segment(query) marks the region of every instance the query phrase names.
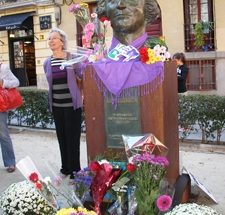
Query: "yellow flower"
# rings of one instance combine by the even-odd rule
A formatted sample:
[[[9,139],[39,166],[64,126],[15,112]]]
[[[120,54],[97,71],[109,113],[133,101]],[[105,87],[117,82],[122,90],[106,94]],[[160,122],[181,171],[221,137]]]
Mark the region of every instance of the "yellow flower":
[[[85,208],[79,207],[77,209],[71,208],[63,208],[59,210],[56,214],[57,215],[68,215],[73,212],[73,213],[77,213],[81,212],[88,215],[95,215],[97,214],[93,211],[90,211]]]
[[[88,4],[86,3],[80,3],[80,7],[87,7],[88,9]]]
[[[73,212],[77,212],[77,210],[73,208],[63,208],[59,210],[56,214],[57,215],[68,215]]]

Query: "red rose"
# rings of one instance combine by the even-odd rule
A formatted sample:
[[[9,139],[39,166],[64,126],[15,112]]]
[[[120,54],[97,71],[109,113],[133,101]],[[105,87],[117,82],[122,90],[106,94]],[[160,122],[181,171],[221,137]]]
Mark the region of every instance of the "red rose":
[[[139,49],[140,56],[140,60],[145,63],[149,60],[148,53],[148,48],[147,47],[143,47]]]
[[[40,181],[37,181],[35,184],[36,189],[41,190],[42,189],[42,185]]]
[[[91,162],[89,166],[90,170],[93,171],[99,171],[101,169],[101,165],[96,161],[92,162]]]
[[[132,172],[135,171],[136,168],[134,164],[130,163],[128,163],[126,167],[128,172]]]
[[[30,181],[34,182],[34,183],[38,181],[39,180],[38,175],[38,174],[34,172],[32,173],[31,173],[29,177]]]
[[[143,55],[147,54],[148,48],[147,47],[143,47],[139,49],[140,54],[142,55],[143,53]]]
[[[109,21],[108,17],[104,16],[100,18],[101,23],[102,22],[107,21]]]

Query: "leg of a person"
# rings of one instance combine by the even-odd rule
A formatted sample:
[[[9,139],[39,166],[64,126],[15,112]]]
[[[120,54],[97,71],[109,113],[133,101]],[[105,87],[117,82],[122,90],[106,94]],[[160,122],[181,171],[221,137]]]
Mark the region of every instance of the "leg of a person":
[[[69,173],[67,165],[67,152],[66,137],[64,123],[65,123],[64,114],[64,108],[53,107],[53,115],[56,129],[56,133],[59,144],[60,153],[61,157],[61,164],[62,162],[61,170],[60,170],[62,174],[68,175]]]
[[[71,108],[72,109],[67,109],[69,110],[65,112],[65,116],[66,120],[65,119],[66,125],[65,123],[66,132],[65,130],[66,134],[67,147],[68,165],[70,171],[71,179],[73,176],[73,172],[75,171],[79,171],[80,169],[80,146],[81,126],[81,115],[82,111],[81,108],[74,110]]]
[[[8,115],[7,112],[0,112],[0,141],[2,153],[3,162],[5,167],[9,167],[10,166],[15,165],[15,156],[13,147],[12,142],[10,137],[7,123],[7,119]]]

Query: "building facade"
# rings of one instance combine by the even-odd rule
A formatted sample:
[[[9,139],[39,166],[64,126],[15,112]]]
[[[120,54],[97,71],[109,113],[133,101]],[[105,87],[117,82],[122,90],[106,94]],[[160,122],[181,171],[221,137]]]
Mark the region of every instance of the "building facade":
[[[225,1],[217,0],[157,0],[161,10],[161,16],[157,21],[154,26],[148,26],[149,34],[155,34],[159,31],[165,39],[171,53],[182,52],[186,54],[190,70],[187,85],[190,93],[212,94],[225,95],[225,85],[223,84],[225,59],[225,43],[224,39],[225,31],[225,22],[223,14],[223,8],[225,8]],[[48,33],[51,27],[58,27],[66,32],[68,36],[70,50],[77,45],[81,45],[81,40],[82,30],[76,22],[74,15],[68,12],[69,7],[73,2],[78,4],[81,0],[12,0],[0,0],[0,52],[4,61],[9,63],[13,72],[20,80],[22,86],[36,86],[41,89],[47,87],[43,69],[43,63],[46,57],[51,54],[47,43]],[[208,30],[201,35],[197,26],[207,23],[211,24]],[[95,10],[96,5],[96,1],[90,0],[85,0],[90,6],[91,13]],[[111,28],[107,33],[107,41],[110,42],[112,34]],[[200,41],[196,42],[196,37],[200,38]]]

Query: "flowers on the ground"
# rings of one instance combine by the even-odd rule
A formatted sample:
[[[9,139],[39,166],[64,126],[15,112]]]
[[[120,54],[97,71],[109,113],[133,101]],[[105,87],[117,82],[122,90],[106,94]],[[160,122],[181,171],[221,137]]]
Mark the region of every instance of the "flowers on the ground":
[[[94,161],[89,166],[94,175],[91,186],[92,195],[95,206],[95,212],[99,215],[101,214],[100,210],[100,206],[106,193],[111,187],[113,183],[117,180],[121,173],[121,169],[119,168],[114,168],[114,166],[110,163],[106,161],[102,162]]]
[[[134,172],[136,168],[134,164],[130,163],[129,162],[126,166],[128,172],[130,172],[130,173]]]
[[[41,195],[46,199],[51,206],[57,208],[57,204],[56,199],[52,191],[51,190],[50,186],[52,186],[50,178],[46,177],[46,179],[42,180],[39,179],[38,173],[34,172],[32,172],[28,177],[29,181],[34,184],[34,186],[40,194]]]
[[[181,204],[177,206],[171,211],[166,213],[165,215],[198,215],[222,215],[219,213],[215,210],[207,206],[201,205],[199,205],[195,203],[188,203],[186,204]]]
[[[172,198],[168,195],[162,195],[158,197],[156,203],[158,208],[161,212],[165,212],[169,210],[172,204]]]
[[[162,39],[158,38],[151,38],[147,40],[144,46],[139,49],[140,56],[140,60],[144,63],[148,64],[152,64],[158,62],[163,62],[170,59],[171,56],[169,52],[167,51],[168,49],[165,43]]]
[[[141,214],[155,214],[156,212],[156,200],[159,195],[159,186],[160,182],[164,176],[165,172],[165,168],[169,163],[166,157],[160,156],[156,156],[152,154],[146,153],[142,153],[144,154],[138,154],[133,157],[132,162],[136,165],[136,169],[134,173],[134,184],[136,187],[135,192],[136,202],[137,200],[138,212]]]
[[[38,214],[47,215],[54,215],[56,212],[54,208],[50,206],[46,200],[40,194],[34,187],[32,184],[27,181],[23,181],[21,182],[15,183],[11,185],[5,190],[1,196],[0,201],[0,207],[6,215],[19,215],[21,214],[26,215]]]
[[[93,176],[89,168],[88,167],[74,173],[75,189],[76,195],[80,198],[81,202],[84,202],[86,198],[90,191],[90,187],[92,182]]]
[[[97,214],[93,211],[85,209],[87,208],[78,207],[77,209],[71,208],[64,208],[60,210],[55,214],[57,215],[95,215]]]

